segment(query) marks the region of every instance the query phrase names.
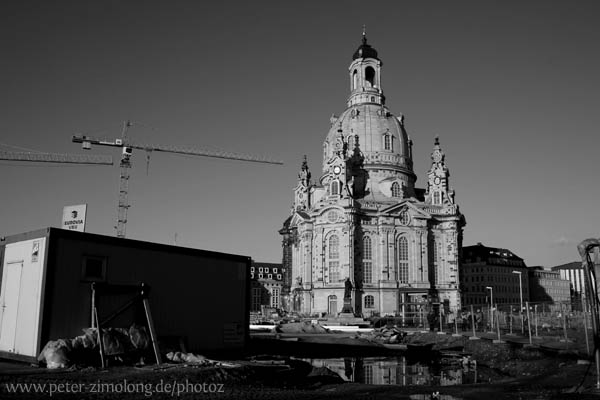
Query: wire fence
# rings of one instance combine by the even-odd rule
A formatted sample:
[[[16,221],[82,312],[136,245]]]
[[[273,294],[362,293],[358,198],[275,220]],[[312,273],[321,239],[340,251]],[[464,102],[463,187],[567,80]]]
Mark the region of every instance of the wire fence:
[[[593,336],[590,312],[584,307],[573,307],[571,303],[534,303],[524,302],[523,307],[519,304],[480,305],[472,305],[460,308],[445,307],[441,304],[423,304],[398,313],[393,317],[389,316],[379,319],[379,325],[387,323],[396,325],[400,327],[418,329],[450,334],[461,334],[475,337],[485,335],[493,334],[499,339],[505,336],[521,337],[530,341],[539,340],[561,342],[565,344],[577,343],[581,349],[590,353],[590,345],[593,349]]]

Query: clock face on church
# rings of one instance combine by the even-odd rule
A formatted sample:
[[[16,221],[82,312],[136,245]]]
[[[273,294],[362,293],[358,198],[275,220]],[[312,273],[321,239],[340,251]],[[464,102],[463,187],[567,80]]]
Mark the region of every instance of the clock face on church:
[[[333,172],[337,175],[339,175],[341,172],[341,168],[340,166],[336,166],[333,168]]]
[[[441,181],[440,177],[435,177],[434,182],[436,185],[440,183]]]

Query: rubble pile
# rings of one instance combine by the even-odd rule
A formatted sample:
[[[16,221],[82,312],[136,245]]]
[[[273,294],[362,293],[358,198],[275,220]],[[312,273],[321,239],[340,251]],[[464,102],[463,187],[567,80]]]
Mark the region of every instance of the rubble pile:
[[[354,338],[365,340],[376,343],[391,344],[395,344],[406,343],[407,332],[401,330],[401,329],[394,325],[393,327],[384,327],[376,329],[366,334],[358,332]]]
[[[298,322],[283,324],[279,324],[274,327],[271,331],[273,333],[330,333],[329,329],[323,326],[318,323],[312,323],[309,321],[305,321],[303,322]]]
[[[45,363],[48,369],[65,368],[75,364],[96,365],[99,357],[98,333],[96,328],[85,328],[82,335],[69,339],[50,340],[45,346],[38,357],[38,361]],[[134,324],[129,329],[121,328],[113,328],[101,329],[102,337],[103,351],[106,356],[119,356],[129,354],[149,349],[150,339],[145,327]]]

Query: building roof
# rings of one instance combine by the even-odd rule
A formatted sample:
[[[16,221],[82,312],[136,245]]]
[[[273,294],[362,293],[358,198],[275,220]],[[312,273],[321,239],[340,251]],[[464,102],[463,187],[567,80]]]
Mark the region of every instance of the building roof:
[[[485,262],[486,264],[499,265],[505,265],[526,267],[524,260],[516,255],[508,249],[484,246],[481,242],[476,245],[468,246],[464,246],[462,250],[462,263],[481,262]],[[478,259],[480,261],[474,261]]]
[[[201,256],[234,260],[250,263],[250,257],[242,255],[232,254],[199,249],[159,243],[138,240],[98,234],[86,232],[82,232],[52,227],[47,227],[40,229],[8,236],[4,236],[0,237],[0,247],[9,244],[42,237],[48,237],[52,240],[63,239],[97,243],[113,246],[119,246],[129,248],[156,250],[180,254],[188,254],[194,256]]]
[[[581,269],[583,264],[579,261],[575,261],[568,263],[552,267],[551,270],[553,271],[564,270],[577,269]]]
[[[261,262],[257,262],[253,261],[252,264],[252,266],[258,267],[269,268],[280,268],[283,266],[282,263],[275,263]]]
[[[363,34],[362,41],[362,43],[358,48],[353,55],[352,59],[355,60],[359,58],[371,58],[378,59],[378,54],[376,50],[367,43],[367,39],[365,34]]]

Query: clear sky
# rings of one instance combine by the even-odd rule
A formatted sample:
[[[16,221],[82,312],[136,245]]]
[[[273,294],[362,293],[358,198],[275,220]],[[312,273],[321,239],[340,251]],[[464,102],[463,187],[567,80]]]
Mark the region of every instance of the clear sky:
[[[383,60],[382,85],[391,112],[405,115],[406,126],[414,142],[413,153],[419,188],[424,185],[435,135],[440,135],[457,201],[467,221],[463,243],[509,248],[531,265],[552,266],[577,259],[576,244],[587,237],[600,237],[600,200],[598,134],[600,120],[600,1],[237,1],[6,1],[0,3],[0,150],[9,145],[49,152],[84,153],[71,139],[74,133],[118,138],[124,120],[134,121],[130,136],[140,142],[219,149],[267,156],[285,161],[285,167],[161,153],[152,154],[148,168],[144,151],[133,152],[128,238],[173,244],[176,233],[178,245],[248,255],[259,261],[281,262],[281,240],[277,231],[288,214],[302,156],[307,154],[315,178],[320,174],[322,144],[329,127],[329,116],[343,112],[349,92],[347,69],[361,38],[362,25],[366,23],[368,39]],[[63,205],[88,203],[88,231],[113,236],[117,213],[119,167],[99,166],[55,166],[0,161],[0,170],[3,177],[0,234],[8,235],[60,224]],[[94,147],[92,153],[120,156],[116,148]]]

